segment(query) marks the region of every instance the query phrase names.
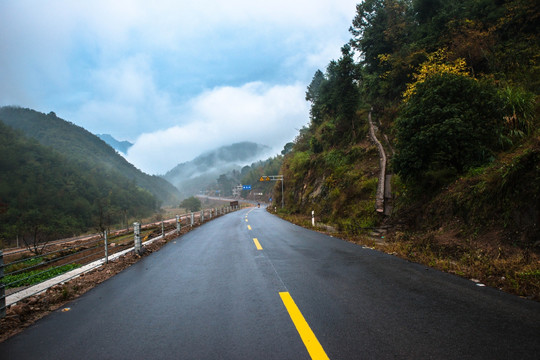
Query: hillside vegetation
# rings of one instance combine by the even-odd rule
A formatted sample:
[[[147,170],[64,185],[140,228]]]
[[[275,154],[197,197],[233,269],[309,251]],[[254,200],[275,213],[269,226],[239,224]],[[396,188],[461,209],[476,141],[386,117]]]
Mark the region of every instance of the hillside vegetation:
[[[178,189],[183,199],[209,189],[216,190],[220,190],[223,196],[232,196],[232,187],[238,185],[239,171],[242,165],[251,160],[259,158],[270,150],[267,146],[250,142],[241,142],[221,147],[204,153],[198,156],[194,159],[177,165],[165,174],[163,178],[175,185]],[[218,185],[215,180],[219,178],[221,179]]]
[[[1,107],[0,112],[0,120],[13,128],[21,131],[25,136],[33,138],[43,145],[53,148],[70,160],[84,164],[90,169],[97,168],[104,172],[112,169],[137,185],[153,194],[160,203],[167,204],[176,204],[179,196],[177,189],[165,180],[157,176],[152,176],[144,173],[131,164],[101,139],[82,128],[59,118],[52,112],[47,115],[33,110],[16,107]]]
[[[206,192],[210,195],[219,194],[226,197],[234,195],[232,189],[240,185],[247,185],[251,187],[251,190],[243,190],[238,194],[243,198],[255,201],[259,201],[268,202],[272,197],[274,183],[270,181],[260,181],[262,176],[274,175],[278,174],[283,162],[283,156],[289,152],[294,144],[288,143],[281,152],[281,155],[277,155],[273,157],[255,162],[250,165],[246,165],[241,168],[236,169],[220,174],[218,178],[206,187]]]
[[[483,277],[512,280],[513,291],[540,297],[540,223],[540,132],[538,128],[540,77],[539,2],[523,0],[461,0],[457,1],[429,0],[366,0],[359,4],[350,29],[353,38],[343,47],[340,59],[330,61],[325,71],[317,71],[306,91],[306,100],[311,103],[310,122],[297,136],[291,153],[285,156],[281,170],[285,177],[285,213],[302,217],[315,210],[319,221],[334,226],[345,236],[364,237],[375,229],[390,229],[384,240],[388,249],[412,260],[430,263],[466,276],[473,276],[481,268]],[[368,137],[368,115],[370,111],[378,129],[377,136],[384,146],[388,158],[387,175],[391,175],[393,211],[389,217],[375,212],[380,153]],[[277,200],[281,190],[277,185],[273,196]],[[515,260],[510,266],[503,261],[511,258]],[[496,259],[500,264],[492,267]]]
[[[0,120],[0,209],[0,246],[15,245],[15,239],[19,238],[21,244],[32,246],[51,240],[69,236],[90,230],[95,231],[102,231],[110,226],[131,219],[147,216],[156,210],[157,202],[154,196],[140,187],[117,171],[96,166],[89,166],[87,162],[73,160],[56,151],[22,135],[22,133],[9,127]]]

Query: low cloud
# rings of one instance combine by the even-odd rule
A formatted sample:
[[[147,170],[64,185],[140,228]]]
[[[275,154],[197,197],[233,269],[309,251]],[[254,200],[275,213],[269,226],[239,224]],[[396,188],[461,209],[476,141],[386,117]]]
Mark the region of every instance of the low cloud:
[[[162,130],[141,135],[127,153],[127,159],[136,166],[151,174],[163,174],[178,164],[192,159],[203,152],[225,145],[241,141],[251,141],[272,147],[271,154],[278,154],[286,142],[293,140],[299,129],[309,121],[309,107],[305,100],[305,87],[301,84],[285,86],[280,85],[270,86],[260,82],[252,82],[239,87],[221,87],[205,92],[191,101],[185,114],[179,114],[178,125]]]
[[[348,31],[357,1],[312,0],[257,2],[246,0],[216,1],[155,0],[86,1],[52,0],[46,2],[19,0],[0,2],[0,22],[2,26],[0,43],[0,105],[17,105],[45,112],[53,111],[61,117],[95,133],[110,134],[119,140],[137,141],[127,157],[138,167],[149,173],[164,173],[180,162],[187,161],[207,150],[239,141],[252,141],[272,146],[274,155],[298,134],[298,130],[309,121],[308,106],[304,99],[306,87],[317,68],[323,70],[330,60],[340,56],[339,48],[351,37]]]

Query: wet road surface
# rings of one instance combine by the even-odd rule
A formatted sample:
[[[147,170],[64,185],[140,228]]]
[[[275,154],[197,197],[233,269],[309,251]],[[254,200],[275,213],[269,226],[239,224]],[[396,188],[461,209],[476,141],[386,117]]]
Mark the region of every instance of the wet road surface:
[[[214,220],[179,238],[67,305],[71,310],[67,312],[56,311],[18,335],[0,344],[0,359],[302,359],[319,358],[342,359],[538,359],[540,352],[540,304],[485,287],[479,287],[475,283],[385,254],[289,224],[268,213],[261,207],[232,213]]]

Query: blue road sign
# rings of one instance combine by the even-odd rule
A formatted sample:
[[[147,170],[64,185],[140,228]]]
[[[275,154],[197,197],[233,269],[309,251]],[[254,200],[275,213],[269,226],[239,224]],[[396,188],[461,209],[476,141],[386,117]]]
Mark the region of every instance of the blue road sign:
[[[243,190],[251,190],[251,185],[243,185]]]

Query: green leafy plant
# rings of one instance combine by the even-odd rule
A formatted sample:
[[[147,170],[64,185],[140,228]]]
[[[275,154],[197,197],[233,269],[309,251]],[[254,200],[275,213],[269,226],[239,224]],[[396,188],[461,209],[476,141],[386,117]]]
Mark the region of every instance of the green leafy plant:
[[[77,268],[81,266],[80,264],[68,264],[61,266],[57,267],[53,267],[47,270],[34,270],[27,272],[17,274],[13,275],[8,275],[4,277],[2,283],[6,285],[7,288],[14,288],[16,287],[33,285],[39,283]]]
[[[201,205],[202,207],[201,201],[197,198],[193,196],[183,200],[180,204],[180,207],[192,212],[201,210]]]
[[[396,155],[393,160],[394,169],[406,180],[433,182],[436,186],[449,181],[469,168],[481,165],[491,160],[498,144],[498,137],[502,130],[502,116],[496,91],[493,85],[475,80],[464,76],[448,73],[428,77],[424,82],[417,84],[416,90],[405,104],[395,125],[397,138]]]

